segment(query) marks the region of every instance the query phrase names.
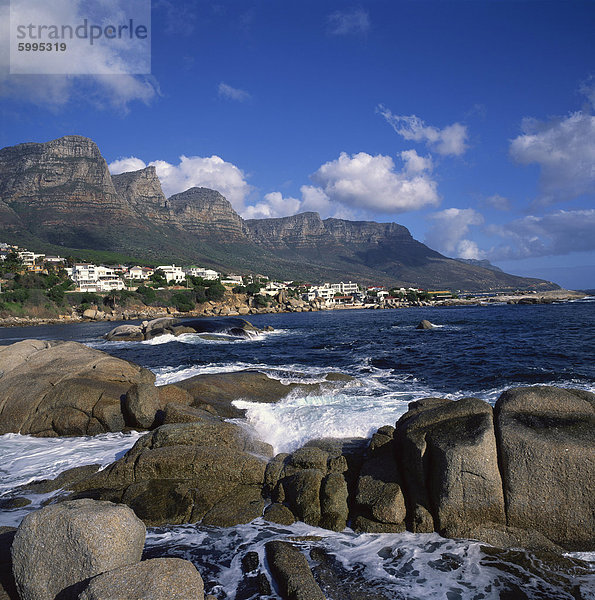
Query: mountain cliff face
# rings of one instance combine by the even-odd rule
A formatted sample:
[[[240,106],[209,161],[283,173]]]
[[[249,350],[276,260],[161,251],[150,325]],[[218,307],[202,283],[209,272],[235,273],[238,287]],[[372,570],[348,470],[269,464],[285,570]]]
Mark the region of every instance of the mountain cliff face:
[[[243,220],[218,191],[195,187],[168,198],[164,195],[154,167],[112,176],[94,141],[80,136],[67,136],[47,143],[28,143],[0,150],[0,239],[20,243],[32,249],[61,251],[56,245],[72,249],[113,250],[156,262],[173,261],[186,264],[196,262],[219,269],[258,272],[279,278],[313,280],[355,280],[364,283],[395,284],[428,288],[452,288],[465,290],[540,287],[544,289],[555,287],[548,282],[517,277],[449,259],[415,240],[406,228],[398,224],[325,219],[312,212],[277,219]]]
[[[116,192],[107,165],[95,143],[81,136],[68,136],[46,143],[28,143],[0,150],[0,197],[3,216],[10,216],[8,225],[15,230],[24,229],[52,243],[71,245],[90,239],[101,245],[101,230],[110,224],[120,230],[135,224],[135,214]],[[102,216],[102,224],[96,223],[99,212]]]
[[[199,187],[193,187],[181,193],[171,196],[167,201],[167,206],[172,217],[181,229],[192,234],[224,240],[245,240],[243,221],[224,196],[215,190]]]
[[[140,215],[147,217],[156,223],[170,223],[171,217],[167,205],[167,200],[163,192],[154,165],[140,170],[111,176],[115,191],[128,205]]]

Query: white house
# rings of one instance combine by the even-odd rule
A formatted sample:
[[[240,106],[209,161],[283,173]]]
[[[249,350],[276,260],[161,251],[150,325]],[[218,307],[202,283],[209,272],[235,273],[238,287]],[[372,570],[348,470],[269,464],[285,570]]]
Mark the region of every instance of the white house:
[[[69,275],[76,285],[78,290],[82,292],[108,292],[114,290],[123,290],[125,287],[124,283],[114,270],[108,267],[101,266],[85,263],[80,263],[74,265],[69,271]]]
[[[337,292],[336,290],[332,289],[331,284],[326,283],[316,286],[311,286],[308,292],[304,294],[303,299],[310,301],[316,298],[321,298],[327,301],[334,297]]]
[[[360,290],[358,283],[352,283],[350,280],[347,284],[343,282],[331,284],[330,287],[337,293],[341,295],[352,295],[357,294]]]
[[[196,277],[200,277],[206,280],[215,280],[219,279],[220,275],[219,273],[213,270],[200,267],[190,267],[185,271],[190,275]]]
[[[33,252],[27,251],[19,251],[17,254],[24,266],[30,266],[35,265],[37,260],[45,258],[45,254],[38,254]]]
[[[136,266],[128,269],[128,278],[136,280],[148,280],[153,273],[154,273],[154,269],[147,267]]]
[[[174,265],[164,265],[156,267],[156,270],[161,270],[164,274],[165,278],[168,283],[171,282],[180,283],[185,281],[186,276],[182,268]]]
[[[66,260],[67,259],[57,256],[45,256],[44,261],[44,263],[48,263],[56,265],[63,264],[65,264]]]
[[[221,283],[231,285],[243,285],[243,279],[241,275],[228,275],[225,279],[221,281]]]
[[[276,296],[280,291],[287,289],[287,284],[281,282],[269,281],[263,289],[261,289],[261,293],[272,297]]]

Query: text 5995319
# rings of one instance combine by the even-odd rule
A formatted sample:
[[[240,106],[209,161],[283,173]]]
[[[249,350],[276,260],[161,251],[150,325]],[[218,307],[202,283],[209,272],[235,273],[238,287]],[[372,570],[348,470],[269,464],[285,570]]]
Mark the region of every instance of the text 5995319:
[[[37,52],[37,51],[46,52],[63,52],[67,50],[67,44],[64,42],[56,42],[52,43],[48,42],[20,42],[17,46],[18,51],[24,51],[28,52],[32,51]]]

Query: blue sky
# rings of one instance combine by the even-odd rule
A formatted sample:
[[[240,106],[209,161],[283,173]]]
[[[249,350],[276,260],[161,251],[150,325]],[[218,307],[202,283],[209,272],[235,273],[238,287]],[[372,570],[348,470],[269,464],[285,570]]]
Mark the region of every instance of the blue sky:
[[[323,216],[397,222],[407,226],[415,237],[447,255],[488,259],[509,272],[547,278],[569,287],[595,287],[595,2],[440,1],[296,2],[238,0],[215,3],[166,0],[152,0],[152,67],[150,75],[56,76],[8,76],[5,34],[0,77],[0,146],[48,140],[68,134],[82,134],[96,141],[114,173],[154,164],[168,196],[196,184],[220,189],[244,217],[282,216],[315,209]],[[75,14],[84,0],[60,0],[61,9]],[[9,4],[4,3],[0,15],[5,20]],[[104,0],[116,7],[122,0]]]

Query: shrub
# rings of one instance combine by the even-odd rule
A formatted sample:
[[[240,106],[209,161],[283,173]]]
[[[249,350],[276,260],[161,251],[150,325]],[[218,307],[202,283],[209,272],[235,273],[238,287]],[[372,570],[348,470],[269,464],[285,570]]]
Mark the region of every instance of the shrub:
[[[261,286],[260,284],[256,283],[251,283],[246,286],[246,293],[250,294],[251,295],[256,295],[260,292]]]
[[[90,292],[83,292],[80,300],[81,304],[89,304],[89,305],[93,304],[97,305],[100,303],[101,299],[96,293]]]
[[[14,290],[8,291],[3,294],[2,301],[9,303],[21,303],[25,301],[29,298],[30,293],[28,289],[23,288],[19,288]]]
[[[223,299],[225,292],[225,287],[219,283],[215,283],[206,289],[206,296],[208,300],[219,301]]]
[[[207,301],[206,288],[201,286],[198,286],[194,288],[194,296],[197,303],[203,303]]]
[[[194,302],[192,296],[187,292],[178,292],[172,296],[170,303],[180,312],[188,312],[194,308]]]
[[[257,294],[254,298],[255,303],[257,307],[264,307],[268,305],[268,298],[260,294]]]
[[[156,300],[156,293],[154,289],[149,287],[143,286],[139,286],[136,291],[141,297],[143,302],[148,305]]]

